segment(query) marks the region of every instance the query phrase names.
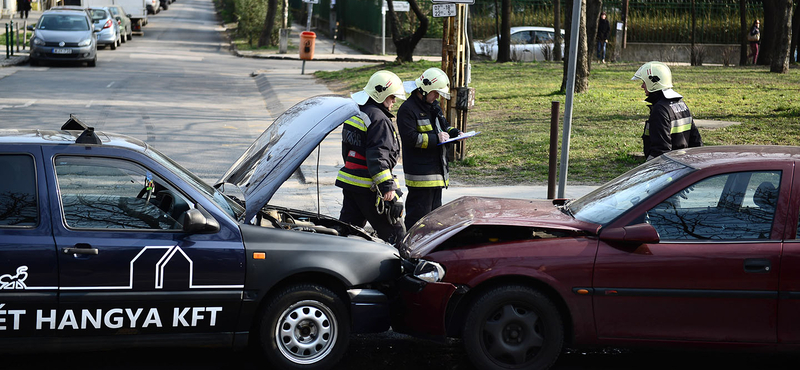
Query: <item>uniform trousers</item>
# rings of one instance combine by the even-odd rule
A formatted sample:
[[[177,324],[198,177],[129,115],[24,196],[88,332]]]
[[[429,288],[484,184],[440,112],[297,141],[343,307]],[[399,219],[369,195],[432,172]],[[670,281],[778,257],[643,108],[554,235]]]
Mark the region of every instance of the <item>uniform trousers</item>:
[[[400,241],[405,235],[406,230],[401,219],[399,219],[392,225],[385,214],[379,214],[376,208],[376,193],[357,192],[343,189],[343,202],[339,220],[357,226],[364,227],[368,221],[372,227],[377,233],[379,238],[393,245]]]
[[[442,188],[423,188],[409,187],[405,203],[406,210],[405,225],[407,230],[417,222],[421,218],[442,205]]]

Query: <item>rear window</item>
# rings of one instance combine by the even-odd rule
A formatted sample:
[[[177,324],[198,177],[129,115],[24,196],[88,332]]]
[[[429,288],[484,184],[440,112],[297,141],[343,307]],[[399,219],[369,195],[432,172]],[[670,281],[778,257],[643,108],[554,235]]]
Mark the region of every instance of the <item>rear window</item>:
[[[100,20],[105,19],[107,18],[107,14],[105,10],[99,9],[92,9],[91,12],[93,21],[97,21]]]
[[[31,156],[20,154],[5,155],[0,155],[0,167],[3,173],[3,181],[0,181],[0,227],[11,226],[31,227],[38,224],[38,213],[35,170],[34,161]]]
[[[38,27],[38,29],[55,31],[85,31],[90,29],[90,27],[85,16],[76,14],[57,14],[52,15],[44,15],[40,20]]]
[[[117,16],[119,13],[117,9],[112,7],[108,9],[110,10],[109,11],[113,14],[111,15]]]

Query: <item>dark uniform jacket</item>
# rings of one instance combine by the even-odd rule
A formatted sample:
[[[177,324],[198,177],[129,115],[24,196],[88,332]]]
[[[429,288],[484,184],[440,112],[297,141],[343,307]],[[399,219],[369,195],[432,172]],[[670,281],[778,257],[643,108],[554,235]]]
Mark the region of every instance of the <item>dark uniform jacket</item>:
[[[400,143],[396,128],[390,119],[394,116],[381,104],[376,103],[370,98],[365,105],[360,106],[361,113],[345,121],[342,130],[342,153],[345,165],[339,171],[335,185],[344,189],[363,192],[371,192],[374,184],[382,194],[398,188],[392,175],[392,169],[397,163],[400,156]]]
[[[398,127],[402,139],[403,155],[403,166],[406,186],[424,188],[440,188],[449,186],[448,166],[446,156],[446,145],[439,145],[438,133],[447,132],[451,138],[459,135],[459,130],[449,126],[437,101],[430,104],[418,97],[417,93],[412,93],[408,100],[402,104],[398,111]]]
[[[671,150],[702,146],[702,140],[687,106],[681,98],[666,99],[661,91],[657,91],[650,94],[646,101],[650,103],[650,115],[645,124],[643,136],[644,155],[646,159],[654,158]]]

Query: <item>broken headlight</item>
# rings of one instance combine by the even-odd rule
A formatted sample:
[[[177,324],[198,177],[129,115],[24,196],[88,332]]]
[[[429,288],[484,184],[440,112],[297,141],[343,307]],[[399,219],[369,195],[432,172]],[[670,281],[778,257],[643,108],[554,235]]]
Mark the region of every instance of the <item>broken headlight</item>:
[[[415,277],[427,282],[438,282],[442,281],[445,275],[445,271],[443,266],[438,263],[424,260],[420,260],[416,267],[415,266],[414,275]]]

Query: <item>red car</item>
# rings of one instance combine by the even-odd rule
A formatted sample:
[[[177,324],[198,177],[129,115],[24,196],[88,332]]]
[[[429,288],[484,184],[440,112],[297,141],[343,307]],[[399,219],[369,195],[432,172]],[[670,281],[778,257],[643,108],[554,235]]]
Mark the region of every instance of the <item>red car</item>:
[[[576,200],[520,200],[473,197],[460,198],[432,212],[410,229],[400,248],[403,257],[416,263],[416,271],[407,278],[418,283],[418,291],[405,292],[402,318],[392,326],[398,331],[431,338],[461,337],[472,362],[478,369],[545,369],[552,365],[566,345],[572,348],[602,346],[680,346],[726,348],[796,349],[800,343],[800,246],[797,236],[800,201],[800,147],[761,146],[723,147],[717,146],[674,151],[645,163]]]

